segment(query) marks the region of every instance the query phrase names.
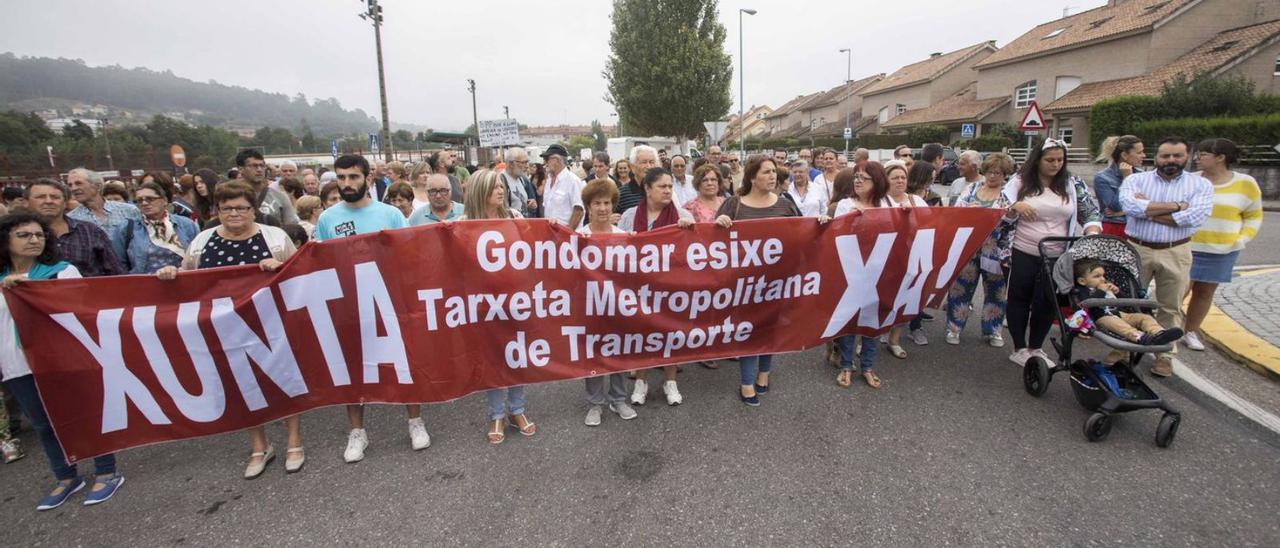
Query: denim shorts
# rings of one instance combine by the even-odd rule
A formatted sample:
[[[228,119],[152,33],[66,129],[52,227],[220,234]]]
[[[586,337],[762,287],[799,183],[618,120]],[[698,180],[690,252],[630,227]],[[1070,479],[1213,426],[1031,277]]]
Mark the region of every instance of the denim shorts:
[[[1233,268],[1241,251],[1237,250],[1226,254],[1192,251],[1193,261],[1189,276],[1191,281],[1198,282],[1223,284],[1231,282]]]

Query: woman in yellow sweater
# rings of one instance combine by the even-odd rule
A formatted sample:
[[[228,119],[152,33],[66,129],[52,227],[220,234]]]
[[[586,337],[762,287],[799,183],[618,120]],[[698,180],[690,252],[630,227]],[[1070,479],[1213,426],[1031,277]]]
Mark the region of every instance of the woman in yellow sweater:
[[[1215,187],[1213,213],[1202,227],[1192,237],[1193,262],[1190,275],[1192,281],[1185,319],[1183,344],[1191,350],[1204,350],[1204,346],[1198,335],[1198,330],[1212,304],[1214,294],[1219,284],[1231,282],[1232,270],[1241,250],[1257,235],[1263,220],[1261,193],[1258,183],[1251,176],[1231,170],[1230,166],[1239,159],[1239,150],[1235,143],[1227,139],[1213,138],[1201,141],[1197,147],[1197,162],[1201,170],[1200,175],[1212,182]]]

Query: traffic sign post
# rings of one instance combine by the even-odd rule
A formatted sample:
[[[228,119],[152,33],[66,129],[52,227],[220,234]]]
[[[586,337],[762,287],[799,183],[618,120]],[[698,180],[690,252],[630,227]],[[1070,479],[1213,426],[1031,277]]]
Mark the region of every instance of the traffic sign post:
[[[962,124],[961,129],[961,138],[974,138],[976,131],[976,124]]]
[[[379,136],[375,133],[369,133],[369,146],[371,154],[377,155],[380,149]]]
[[[1027,111],[1019,125],[1020,129],[1027,133],[1028,139],[1027,149],[1030,149],[1033,141],[1033,135],[1046,128],[1043,114],[1036,101],[1031,101]]]
[[[337,139],[331,139],[331,153],[335,161],[338,156],[338,143]]]

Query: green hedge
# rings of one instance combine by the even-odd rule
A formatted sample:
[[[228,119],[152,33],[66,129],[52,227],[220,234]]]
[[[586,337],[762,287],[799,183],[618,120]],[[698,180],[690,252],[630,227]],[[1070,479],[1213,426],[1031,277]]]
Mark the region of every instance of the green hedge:
[[[1159,97],[1137,96],[1125,96],[1098,101],[1092,108],[1089,118],[1091,153],[1096,154],[1101,144],[1108,136],[1134,133],[1136,124],[1165,117],[1165,106]]]
[[[1275,113],[1235,117],[1196,118],[1185,118],[1143,121],[1131,127],[1131,133],[1139,137],[1146,143],[1156,143],[1163,137],[1174,135],[1185,138],[1193,145],[1199,140],[1214,137],[1229,139],[1239,144],[1271,144],[1280,143],[1280,112]]]
[[[1016,145],[1013,140],[1007,137],[1000,135],[984,135],[976,138],[957,141],[950,146],[957,151],[971,149],[983,152],[1000,152],[1007,148],[1012,148]]]

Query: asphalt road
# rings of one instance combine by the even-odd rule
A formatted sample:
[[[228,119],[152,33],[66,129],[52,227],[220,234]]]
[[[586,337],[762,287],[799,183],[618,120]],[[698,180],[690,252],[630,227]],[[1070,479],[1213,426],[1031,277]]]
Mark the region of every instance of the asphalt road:
[[[530,387],[529,414],[539,424],[539,435],[524,439],[511,430],[504,445],[486,443],[483,395],[428,407],[425,416],[433,438],[430,449],[410,451],[402,409],[382,406],[368,412],[371,446],[363,463],[344,465],[345,419],[342,409],[323,409],[303,416],[308,465],[300,474],[286,476],[280,459],[257,481],[239,479],[249,450],[246,436],[238,434],[137,449],[120,455],[120,468],[129,480],[113,500],[97,507],[80,507],[81,495],[61,509],[37,514],[34,504],[54,482],[31,432],[23,434],[29,457],[0,469],[0,534],[8,545],[291,545],[317,544],[544,545],[836,545],[1280,545],[1280,442],[1175,381],[1152,381],[1156,390],[1184,414],[1182,427],[1172,449],[1156,449],[1153,440],[1159,412],[1138,412],[1121,417],[1106,441],[1089,444],[1081,433],[1087,413],[1076,403],[1062,374],[1040,400],[1023,393],[1019,371],[1001,351],[979,344],[976,325],[970,325],[960,348],[943,343],[941,320],[925,324],[933,344],[908,348],[905,362],[882,352],[877,362],[885,386],[876,392],[858,381],[851,389],[838,388],[818,349],[781,356],[763,406],[749,409],[735,398],[737,373],[732,363],[717,371],[686,366],[680,378],[686,404],[668,408],[656,392],[635,421],[624,422],[607,412],[602,427],[586,428],[580,380]],[[1269,221],[1263,237],[1245,255],[1256,263],[1280,263],[1274,246],[1262,246],[1275,223]],[[1220,355],[1183,353],[1183,359],[1224,367]],[[270,435],[283,450],[283,428],[274,425]]]
[[[345,421],[339,408],[311,412],[303,419],[310,462],[300,474],[287,477],[279,460],[258,481],[239,480],[248,451],[246,436],[232,435],[132,450],[119,457],[128,481],[116,498],[98,507],[72,506],[37,514],[33,504],[53,482],[40,453],[0,469],[0,528],[7,544],[271,545],[384,543],[537,545],[781,544],[974,545],[1117,544],[1276,545],[1280,543],[1280,448],[1221,411],[1189,400],[1175,390],[1156,388],[1185,414],[1175,446],[1163,451],[1152,444],[1158,413],[1124,415],[1103,443],[1088,443],[1080,433],[1085,414],[1060,375],[1042,400],[1023,393],[1019,371],[999,352],[968,339],[960,349],[942,344],[939,321],[927,326],[937,340],[927,348],[910,347],[908,361],[881,355],[882,390],[838,388],[816,349],[782,358],[763,407],[747,408],[734,397],[736,370],[686,367],[681,378],[686,404],[676,407],[650,403],[629,423],[609,414],[598,429],[583,426],[582,382],[563,382],[530,388],[530,413],[541,429],[533,439],[514,435],[496,448],[485,443],[482,396],[429,407],[426,413],[434,444],[420,453],[410,451],[400,408],[375,408],[369,413],[372,444],[363,463],[341,463]],[[280,426],[271,435],[283,444]],[[38,447],[27,432],[27,448]]]

